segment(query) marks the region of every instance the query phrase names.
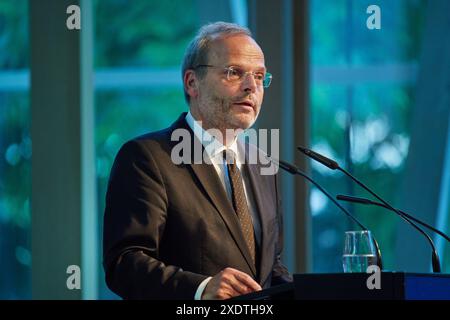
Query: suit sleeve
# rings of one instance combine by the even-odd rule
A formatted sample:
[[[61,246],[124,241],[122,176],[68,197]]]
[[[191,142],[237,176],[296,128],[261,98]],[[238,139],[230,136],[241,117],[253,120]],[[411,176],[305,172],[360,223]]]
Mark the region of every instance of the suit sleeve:
[[[118,153],[111,172],[106,198],[103,239],[103,263],[108,287],[124,299],[193,299],[197,288],[206,276],[185,271],[179,267],[166,264],[158,259],[160,242],[164,232],[168,210],[168,199],[162,175],[149,149],[144,147],[139,141],[132,141],[125,144]]]
[[[278,233],[278,237],[275,249],[276,250],[274,266],[272,272],[272,277],[271,286],[287,283],[293,281],[292,277],[285,266],[283,264],[281,260],[281,254],[283,250],[283,215],[281,201],[279,186],[279,178],[278,174],[274,175],[275,179],[275,185],[277,204],[277,214],[279,231]]]

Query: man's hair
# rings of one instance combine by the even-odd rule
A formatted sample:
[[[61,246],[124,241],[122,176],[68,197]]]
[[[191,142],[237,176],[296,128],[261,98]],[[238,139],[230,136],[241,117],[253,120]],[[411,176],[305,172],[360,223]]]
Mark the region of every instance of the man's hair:
[[[207,24],[201,28],[195,37],[189,44],[184,55],[182,66],[182,76],[185,99],[189,105],[190,98],[184,86],[184,77],[186,70],[193,69],[200,64],[206,64],[208,60],[208,55],[211,43],[215,40],[229,36],[242,34],[251,37],[253,37],[249,29],[233,23],[221,22],[217,22],[213,23]],[[206,71],[202,68],[195,70],[196,74],[201,78],[205,75]]]

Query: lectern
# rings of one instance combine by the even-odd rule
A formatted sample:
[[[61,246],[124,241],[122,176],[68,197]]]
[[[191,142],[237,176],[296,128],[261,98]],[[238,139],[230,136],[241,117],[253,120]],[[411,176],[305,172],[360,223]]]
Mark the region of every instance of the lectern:
[[[380,288],[369,289],[368,282],[369,277],[373,275],[368,273],[341,273],[319,274],[294,274],[294,283],[277,286],[257,292],[239,297],[239,300],[284,300],[288,299],[305,300],[450,300],[450,274],[427,274],[396,272],[380,272]]]

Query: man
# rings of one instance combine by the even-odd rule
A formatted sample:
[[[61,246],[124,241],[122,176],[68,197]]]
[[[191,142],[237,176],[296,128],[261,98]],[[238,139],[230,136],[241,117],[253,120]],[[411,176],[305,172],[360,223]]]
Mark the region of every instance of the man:
[[[260,164],[248,164],[249,153],[258,151],[256,147],[246,146],[235,138],[240,130],[247,129],[256,121],[263,100],[264,88],[270,84],[271,76],[266,70],[263,53],[247,29],[233,24],[220,22],[204,26],[186,51],[182,68],[185,96],[189,106],[189,113],[184,113],[170,128],[142,136],[128,142],[119,151],[112,169],[108,188],[104,221],[104,266],[108,286],[121,297],[129,299],[224,299],[256,291],[275,285],[291,281],[291,277],[280,261],[282,246],[282,222],[277,175],[261,175]],[[175,150],[179,141],[174,141],[180,131],[189,133],[188,147],[178,155],[191,161],[180,161]],[[193,155],[200,145],[202,163],[193,160],[199,155]]]

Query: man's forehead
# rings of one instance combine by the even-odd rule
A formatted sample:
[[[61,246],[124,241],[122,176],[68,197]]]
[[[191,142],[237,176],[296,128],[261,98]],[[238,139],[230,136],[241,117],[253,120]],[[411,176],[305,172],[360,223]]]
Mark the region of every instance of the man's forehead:
[[[234,35],[214,40],[211,46],[210,51],[210,60],[227,60],[240,59],[249,60],[253,62],[259,62],[264,64],[264,55],[261,49],[254,39],[246,35]]]

